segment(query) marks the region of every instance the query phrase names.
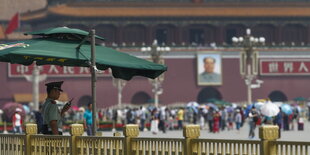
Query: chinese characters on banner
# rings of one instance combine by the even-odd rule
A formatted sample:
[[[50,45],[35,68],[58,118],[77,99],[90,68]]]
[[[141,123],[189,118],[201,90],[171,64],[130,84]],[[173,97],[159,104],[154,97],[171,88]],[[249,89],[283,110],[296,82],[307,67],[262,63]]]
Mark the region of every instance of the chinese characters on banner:
[[[90,71],[90,69],[86,67],[76,67],[62,66],[64,67],[53,65],[44,65],[42,66],[38,66],[40,70],[40,74],[46,74],[50,77],[89,77],[91,76]],[[26,66],[18,64],[8,64],[8,71],[9,77],[23,77],[23,75],[30,75],[32,74],[33,66],[34,65]],[[111,76],[110,70],[106,70],[102,73],[102,76]]]
[[[260,62],[260,75],[310,75],[310,59],[266,59],[261,59]]]

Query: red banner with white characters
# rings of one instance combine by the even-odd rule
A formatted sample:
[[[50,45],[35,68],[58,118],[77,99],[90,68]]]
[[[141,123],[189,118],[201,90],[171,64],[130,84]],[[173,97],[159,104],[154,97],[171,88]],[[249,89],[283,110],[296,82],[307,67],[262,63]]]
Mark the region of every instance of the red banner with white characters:
[[[50,77],[89,77],[91,76],[90,69],[86,67],[72,67],[64,66],[48,65],[44,65],[42,66],[38,66],[40,71],[40,74],[45,74],[49,76]],[[23,77],[23,75],[32,75],[33,65],[27,66],[16,64],[8,64],[8,76],[11,77]],[[106,70],[101,73],[97,74],[97,75],[102,76],[111,76],[110,70]]]
[[[269,75],[267,76],[274,75],[294,75],[300,76],[304,75],[309,76],[310,74],[310,59],[261,59],[260,62],[260,75]]]

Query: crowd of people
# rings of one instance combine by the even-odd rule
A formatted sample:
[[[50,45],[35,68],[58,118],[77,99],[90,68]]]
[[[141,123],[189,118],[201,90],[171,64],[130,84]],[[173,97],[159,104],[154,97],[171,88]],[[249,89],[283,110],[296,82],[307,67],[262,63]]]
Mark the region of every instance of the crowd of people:
[[[171,107],[163,106],[159,107],[149,106],[143,106],[132,108],[128,107],[122,108],[112,108],[102,109],[96,112],[98,122],[106,121],[104,122],[111,122],[122,125],[129,124],[138,124],[141,131],[150,130],[154,135],[161,131],[161,132],[165,133],[170,130],[181,130],[185,124],[199,124],[202,130],[206,130],[211,133],[218,133],[225,130],[240,130],[244,125],[249,125],[249,138],[255,138],[255,131],[256,127],[262,124],[271,124],[278,125],[280,130],[286,131],[298,129],[299,130],[303,130],[303,119],[305,118],[299,108],[294,108],[292,113],[288,115],[281,110],[276,116],[270,117],[265,116],[261,113],[260,109],[253,105],[243,106],[210,106],[211,104],[208,106],[201,105],[199,106],[185,106]],[[64,114],[63,120],[72,122],[72,123],[84,121],[82,122],[88,135],[92,135],[92,110],[90,103],[86,108],[81,107],[78,110],[70,109]],[[20,115],[21,109],[16,109],[13,120],[14,133],[22,133],[21,124],[22,124]],[[34,119],[38,119],[36,115],[39,113],[34,113]]]
[[[155,134],[159,131],[161,131],[164,133],[168,130],[175,130],[182,129],[185,124],[199,124],[202,129],[207,129],[209,132],[216,133],[220,132],[220,130],[233,130],[235,125],[238,131],[243,125],[245,120],[245,116],[243,113],[243,108],[239,107],[235,109],[231,108],[225,108],[215,109],[211,107],[207,109],[208,108],[199,108],[196,110],[190,107],[168,108],[164,106],[157,108],[146,108],[142,106],[140,108],[136,108],[114,109],[108,109],[104,111],[104,115],[106,115],[106,119],[113,121],[117,123],[128,124],[138,124],[141,131],[145,130],[146,125],[150,126],[150,130]]]
[[[45,83],[48,96],[44,103],[40,107],[40,111],[32,111],[34,121],[38,126],[38,133],[57,135],[63,135],[63,122],[79,123],[83,123],[85,131],[87,131],[87,135],[94,135],[93,123],[105,121],[120,125],[131,124],[135,124],[139,125],[140,130],[144,131],[149,129],[154,135],[161,131],[165,133],[169,130],[181,130],[185,124],[199,124],[202,130],[207,130],[211,133],[218,133],[224,130],[240,130],[247,122],[249,125],[249,138],[254,138],[256,126],[263,124],[271,124],[278,125],[280,130],[288,131],[289,130],[294,130],[296,125],[299,130],[303,130],[304,126],[303,122],[307,112],[309,122],[310,120],[310,105],[308,104],[302,108],[299,104],[290,105],[286,103],[272,103],[269,99],[263,102],[259,102],[249,105],[228,104],[224,102],[220,102],[216,103],[216,101],[200,105],[196,102],[190,102],[185,105],[180,105],[176,107],[161,106],[161,107],[148,106],[117,108],[109,108],[100,110],[95,112],[97,116],[98,120],[93,121],[92,103],[88,103],[87,107],[73,108],[71,105],[72,99],[63,106],[58,106],[57,101],[62,91],[61,86],[64,81]],[[21,115],[22,109],[17,108],[12,116],[13,129],[14,133],[22,133],[22,125],[23,119]]]
[[[218,133],[222,130],[240,130],[245,125],[249,125],[250,129],[249,134],[249,138],[255,138],[254,132],[257,126],[263,124],[271,124],[278,125],[283,131],[294,130],[297,125],[299,130],[303,130],[302,124],[303,118],[298,108],[294,109],[292,114],[288,115],[281,111],[275,116],[271,117],[264,116],[255,106],[248,107],[244,106],[239,106],[235,107],[229,106],[223,106],[219,108],[209,107],[208,108],[202,107],[193,108],[184,106],[184,107],[173,108],[164,106],[156,108],[151,106],[147,107],[142,106],[138,108],[131,108],[127,107],[122,109],[112,109],[100,110],[98,113],[98,120],[111,121],[117,124],[138,124],[141,131],[145,131],[148,126],[154,135],[161,131],[165,133],[169,130],[177,130],[182,129],[185,124],[199,124],[202,130],[207,130],[211,133]]]

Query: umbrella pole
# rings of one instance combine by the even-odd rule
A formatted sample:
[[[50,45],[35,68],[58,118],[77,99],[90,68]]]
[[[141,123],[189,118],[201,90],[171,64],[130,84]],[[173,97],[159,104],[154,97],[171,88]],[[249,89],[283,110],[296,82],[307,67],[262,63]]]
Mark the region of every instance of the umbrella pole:
[[[97,128],[96,123],[96,73],[95,68],[96,64],[95,57],[95,31],[93,28],[90,32],[91,36],[91,73],[92,81],[91,79],[92,95],[92,121],[93,119],[92,126],[92,131],[93,135],[96,135]]]

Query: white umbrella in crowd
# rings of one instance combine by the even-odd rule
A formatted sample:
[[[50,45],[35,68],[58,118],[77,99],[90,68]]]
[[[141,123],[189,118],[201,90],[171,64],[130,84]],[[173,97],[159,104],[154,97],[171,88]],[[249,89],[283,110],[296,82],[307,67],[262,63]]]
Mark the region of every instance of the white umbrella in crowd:
[[[262,114],[269,117],[276,116],[279,112],[280,111],[278,106],[275,104],[274,104],[270,101],[269,100],[266,104],[262,105],[260,111],[261,111],[261,115]]]
[[[261,109],[261,107],[266,103],[262,102],[256,102],[254,105],[256,109]]]
[[[192,102],[187,103],[187,107],[198,107],[200,105],[196,102],[194,101],[190,101]]]
[[[279,107],[281,107],[283,104],[283,102],[272,102],[275,104]]]

